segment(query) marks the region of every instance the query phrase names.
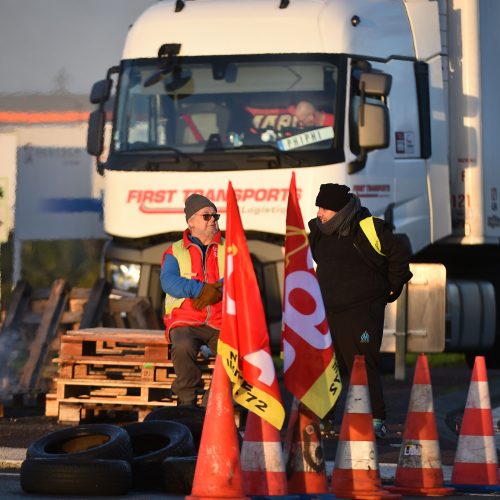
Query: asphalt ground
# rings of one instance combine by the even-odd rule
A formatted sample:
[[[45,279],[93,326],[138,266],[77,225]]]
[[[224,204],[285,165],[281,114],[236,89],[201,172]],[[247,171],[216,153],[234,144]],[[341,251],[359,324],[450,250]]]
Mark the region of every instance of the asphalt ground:
[[[465,407],[472,371],[466,364],[448,366],[430,367],[431,384],[435,417],[438,430],[442,465],[452,466],[454,462],[459,430]],[[406,368],[406,375],[405,380],[395,380],[393,374],[387,374],[383,375],[384,398],[386,405],[388,436],[383,440],[377,440],[377,448],[379,463],[397,464],[405,424],[410,400],[410,394],[413,382],[414,368]],[[497,449],[500,453],[499,415],[500,399],[500,370],[488,370],[488,376],[492,413],[498,417],[493,421],[497,431]],[[343,380],[343,390],[334,415],[334,430],[338,436],[347,392],[348,380]],[[334,437],[326,437],[323,442],[327,460],[334,460],[338,440]]]
[[[460,423],[463,414],[472,371],[465,365],[447,366],[430,368],[434,409],[438,430],[442,464],[445,480],[449,479],[454,461]],[[4,417],[0,419],[0,469],[5,473],[16,472],[25,458],[26,448],[31,442],[52,431],[69,426],[58,422],[55,418],[43,417],[40,408],[12,407],[7,404],[4,409]],[[394,477],[409,403],[413,377],[413,368],[407,368],[405,380],[395,380],[392,374],[383,374],[383,382],[387,413],[386,423],[389,431],[386,439],[376,441],[380,473],[383,481],[391,481]],[[343,390],[336,407],[333,420],[333,434],[323,436],[323,442],[327,471],[330,472],[333,466],[348,386],[348,381],[343,379]],[[488,370],[488,377],[493,418],[496,431],[497,452],[500,450],[500,370]],[[285,406],[289,409],[289,398],[284,394]]]

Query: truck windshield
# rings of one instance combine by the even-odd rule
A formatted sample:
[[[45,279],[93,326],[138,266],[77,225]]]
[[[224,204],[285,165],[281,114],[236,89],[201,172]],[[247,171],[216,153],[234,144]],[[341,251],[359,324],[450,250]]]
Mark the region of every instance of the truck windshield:
[[[344,71],[339,59],[327,54],[306,55],[287,55],[198,57],[180,57],[171,62],[160,59],[126,60],[122,62],[111,151],[117,153],[163,152],[171,154],[177,153],[183,157],[206,157],[211,154],[244,155],[259,149],[271,151],[298,159],[300,164],[326,164],[343,160],[342,139],[339,135],[343,118],[337,111],[343,109],[338,100],[339,76]]]

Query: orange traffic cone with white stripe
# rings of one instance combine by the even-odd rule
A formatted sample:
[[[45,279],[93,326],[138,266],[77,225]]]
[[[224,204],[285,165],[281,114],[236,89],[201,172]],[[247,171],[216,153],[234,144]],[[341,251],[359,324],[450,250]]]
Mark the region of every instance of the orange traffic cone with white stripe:
[[[191,494],[185,500],[211,500],[221,498],[235,500],[249,500],[244,493],[237,432],[235,421],[231,389],[228,376],[224,369],[220,355],[217,354],[203,427]]]
[[[396,471],[395,486],[387,488],[391,491],[401,493],[405,495],[432,496],[442,496],[452,494],[455,489],[444,487],[444,483],[439,444],[439,440],[433,405],[432,390],[428,363],[426,355],[421,353],[417,360],[411,392],[408,412],[403,434],[403,439]]]
[[[244,488],[246,495],[259,496],[282,496],[288,493],[285,467],[279,431],[273,426],[253,412],[249,412],[246,423],[244,437],[241,452],[241,460]]]
[[[336,455],[332,479],[332,492],[338,497],[365,500],[388,499],[394,500],[402,497],[398,494],[393,494],[382,488],[378,465],[378,458],[375,439],[364,356],[356,354],[352,370]]]
[[[457,490],[471,492],[495,492],[500,491],[497,453],[491,408],[485,358],[481,356],[476,356],[467,398],[453,469],[451,481]]]
[[[289,493],[294,493],[303,495],[327,495],[332,498],[329,492],[324,457],[323,448],[319,424],[319,418],[294,398],[292,409],[285,439],[285,454]]]

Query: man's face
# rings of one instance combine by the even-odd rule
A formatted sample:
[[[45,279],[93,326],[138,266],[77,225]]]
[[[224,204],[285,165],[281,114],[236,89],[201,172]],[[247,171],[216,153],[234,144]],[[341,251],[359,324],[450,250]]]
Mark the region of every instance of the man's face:
[[[191,216],[188,223],[192,235],[200,239],[205,244],[211,242],[214,236],[219,230],[218,223],[213,216],[217,212],[211,207],[204,207]],[[204,219],[208,217],[208,221]]]
[[[296,105],[295,115],[298,121],[298,124],[303,127],[310,127],[315,125],[315,114],[316,108],[310,103],[305,101],[301,101]]]
[[[320,207],[318,208],[317,217],[321,223],[323,223],[327,222],[333,218],[338,212]]]

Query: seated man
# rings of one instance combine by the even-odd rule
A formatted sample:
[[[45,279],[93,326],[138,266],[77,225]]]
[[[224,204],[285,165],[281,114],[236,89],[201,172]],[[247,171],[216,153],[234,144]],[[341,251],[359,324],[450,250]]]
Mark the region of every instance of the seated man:
[[[217,222],[220,216],[215,205],[207,198],[198,194],[192,194],[186,199],[184,210],[188,227],[184,232],[182,239],[172,244],[163,254],[160,278],[163,289],[166,293],[164,321],[168,338],[172,345],[172,359],[176,376],[173,386],[173,391],[178,397],[178,406],[196,406],[196,390],[201,384],[201,371],[196,361],[201,345],[207,345],[213,353],[217,353],[217,343],[222,317],[222,283],[225,251],[224,242]]]
[[[334,126],[334,118],[333,114],[320,111],[318,111],[314,105],[308,101],[300,101],[295,108],[295,116],[298,126],[302,127],[327,126]]]

